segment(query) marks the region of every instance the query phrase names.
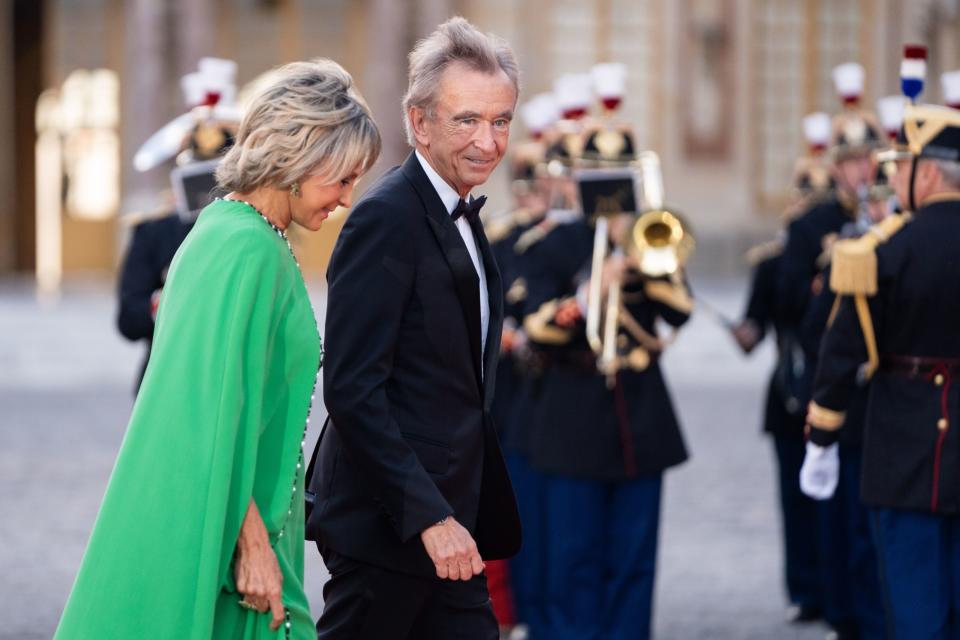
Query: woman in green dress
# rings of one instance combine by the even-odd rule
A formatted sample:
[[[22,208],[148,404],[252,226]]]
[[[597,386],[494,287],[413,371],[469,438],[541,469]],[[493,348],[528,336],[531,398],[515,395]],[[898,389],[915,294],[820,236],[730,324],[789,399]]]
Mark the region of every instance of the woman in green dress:
[[[76,581],[56,633],[57,640],[134,639],[209,639],[316,638],[303,586],[304,464],[302,446],[322,351],[316,323],[301,272],[285,235],[291,223],[315,231],[334,208],[350,206],[354,182],[374,163],[380,151],[380,133],[348,73],[333,61],[321,60],[288,64],[249,106],[234,145],[217,171],[218,183],[229,195],[207,206],[173,260],[159,310],[153,354]]]

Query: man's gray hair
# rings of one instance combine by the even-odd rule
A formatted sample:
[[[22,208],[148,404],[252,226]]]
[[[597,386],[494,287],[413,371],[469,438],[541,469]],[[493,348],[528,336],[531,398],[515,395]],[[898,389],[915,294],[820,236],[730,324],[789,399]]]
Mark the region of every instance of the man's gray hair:
[[[941,174],[944,181],[952,188],[960,189],[960,162],[936,159],[934,162]]]
[[[513,84],[516,96],[520,95],[519,68],[513,51],[504,40],[492,34],[484,34],[462,17],[457,16],[440,25],[433,33],[418,42],[409,55],[409,73],[408,88],[403,100],[403,119],[408,143],[414,147],[416,142],[409,116],[409,109],[414,106],[424,109],[430,118],[434,118],[441,76],[449,65],[459,62],[476,71],[493,74],[502,70]]]

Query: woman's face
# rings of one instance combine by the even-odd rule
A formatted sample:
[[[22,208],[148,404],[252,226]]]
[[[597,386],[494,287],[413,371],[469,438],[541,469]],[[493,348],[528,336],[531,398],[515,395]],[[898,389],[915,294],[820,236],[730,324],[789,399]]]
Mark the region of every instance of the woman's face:
[[[343,207],[347,208],[351,206],[354,186],[360,176],[359,171],[355,171],[348,176],[330,184],[328,176],[320,175],[311,175],[300,181],[300,196],[290,195],[292,221],[311,231],[319,230],[324,220],[338,207]]]

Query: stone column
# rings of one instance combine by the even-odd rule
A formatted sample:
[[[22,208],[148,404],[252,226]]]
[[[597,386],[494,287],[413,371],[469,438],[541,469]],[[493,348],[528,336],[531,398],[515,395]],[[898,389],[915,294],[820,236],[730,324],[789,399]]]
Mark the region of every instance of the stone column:
[[[407,85],[406,63],[409,46],[407,35],[407,21],[411,0],[370,0],[367,4],[367,24],[365,37],[370,46],[364,76],[363,91],[381,131],[383,146],[380,159],[370,175],[377,176],[387,168],[401,162],[408,152],[402,121],[401,100]]]
[[[464,10],[459,6],[455,6],[451,0],[418,0],[416,17],[413,34],[415,38],[421,38],[429,34],[440,24],[459,12]]]
[[[160,167],[141,174],[132,168],[132,158],[136,150],[148,137],[182,110],[182,100],[174,63],[169,54],[174,43],[171,37],[170,5],[154,0],[130,0],[126,5],[125,23],[126,29],[126,63],[121,81],[122,145],[122,165],[124,190],[122,212],[155,208],[158,202],[158,195],[169,183],[166,167]]]
[[[196,70],[197,62],[201,57],[214,55],[216,48],[216,34],[218,26],[215,17],[216,8],[212,0],[176,0],[175,4],[176,18],[177,63],[176,72],[178,77]]]

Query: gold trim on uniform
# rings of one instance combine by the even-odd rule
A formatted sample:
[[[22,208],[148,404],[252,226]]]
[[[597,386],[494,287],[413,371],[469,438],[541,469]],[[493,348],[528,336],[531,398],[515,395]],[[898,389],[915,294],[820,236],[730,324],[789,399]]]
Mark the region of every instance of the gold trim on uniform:
[[[960,111],[950,108],[931,105],[908,105],[905,110],[904,117],[904,128],[909,149],[912,154],[919,156],[925,146],[948,126],[960,127]]]
[[[526,280],[521,277],[513,281],[505,296],[506,301],[511,304],[515,304],[521,302],[526,299],[528,293]]]
[[[777,238],[752,247],[745,252],[744,259],[749,266],[754,267],[760,263],[770,258],[777,257],[782,254],[785,247],[785,243],[782,238]]]
[[[558,226],[556,222],[549,220],[545,220],[524,231],[519,237],[514,245],[514,250],[516,254],[521,255],[531,247],[544,239],[552,230]]]
[[[845,413],[836,411],[822,407],[815,402],[811,401],[808,408],[807,422],[813,427],[826,431],[837,431],[843,426],[845,419]]]
[[[568,343],[573,338],[573,331],[556,326],[553,322],[562,300],[554,299],[543,303],[537,311],[524,319],[523,327],[530,339],[543,344],[559,345]]]
[[[878,288],[878,267],[876,251],[878,246],[886,242],[903,228],[912,218],[909,213],[891,216],[874,225],[860,238],[839,240],[834,248],[830,281],[830,289],[841,296],[853,296],[856,310],[868,353],[868,360],[865,371],[866,379],[870,379],[879,365],[878,348],[867,298],[876,295]],[[835,302],[834,308],[838,308],[839,302]]]
[[[685,286],[681,284],[674,284],[660,280],[650,280],[644,286],[644,291],[648,298],[665,304],[682,313],[689,314],[692,312],[694,303]]]
[[[922,207],[931,204],[939,202],[960,200],[960,192],[942,192],[930,196],[923,200],[920,206]]]
[[[488,243],[495,243],[504,239],[510,234],[517,225],[516,219],[510,214],[506,214],[490,220],[484,226],[484,231],[487,237]]]

